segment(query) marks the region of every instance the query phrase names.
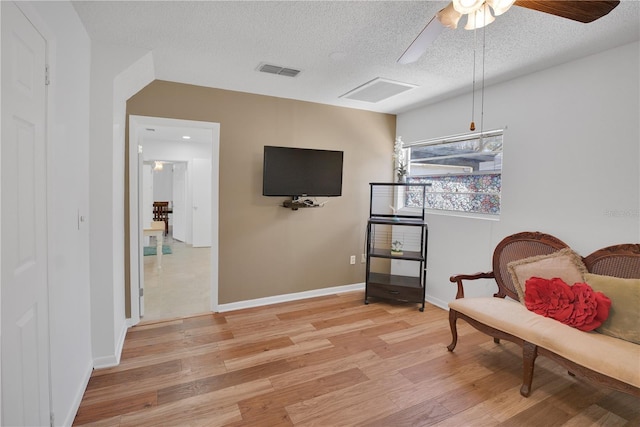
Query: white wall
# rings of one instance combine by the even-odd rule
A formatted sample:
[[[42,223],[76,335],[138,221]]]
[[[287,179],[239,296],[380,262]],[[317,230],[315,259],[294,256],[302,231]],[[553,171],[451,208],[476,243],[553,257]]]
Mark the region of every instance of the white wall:
[[[90,40],[70,2],[17,3],[47,40],[50,71],[50,84],[48,88],[48,143],[47,147],[49,272],[48,270],[51,374],[51,403],[56,425],[71,425],[92,370],[89,274],[89,232],[88,228],[89,198],[89,167],[88,169]],[[85,222],[78,222],[79,216],[85,216]]]
[[[147,51],[93,42],[91,67],[90,150],[90,189],[92,196],[90,203],[91,224],[90,237],[92,345],[95,367],[115,366],[119,361],[126,331],[124,281],[124,169],[125,165],[124,146],[126,100],[154,79],[152,55]]]
[[[165,164],[162,170],[153,172],[153,201],[173,201],[173,181],[172,164]]]
[[[640,77],[640,46],[637,42],[486,88],[484,123],[485,130],[505,127],[502,199],[502,212],[498,221],[428,214],[430,232],[428,248],[427,299],[443,306],[455,297],[455,286],[447,280],[452,274],[491,271],[491,258],[494,247],[504,236],[521,231],[541,231],[555,235],[583,256],[610,244],[640,241]],[[397,134],[407,143],[417,140],[462,133],[468,130],[471,96],[466,95],[398,115]],[[468,295],[492,295],[495,285],[489,281],[484,281]]]
[[[206,158],[210,159],[212,155],[212,143],[186,143],[182,142],[178,143],[174,142],[148,139],[142,142],[143,148],[143,153],[144,161],[154,160],[158,159],[170,161],[191,161],[195,158]]]

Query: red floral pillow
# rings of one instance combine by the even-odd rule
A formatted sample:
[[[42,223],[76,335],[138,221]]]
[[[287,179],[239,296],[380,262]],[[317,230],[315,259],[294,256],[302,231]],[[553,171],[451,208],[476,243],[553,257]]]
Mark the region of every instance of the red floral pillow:
[[[583,331],[591,331],[597,328],[607,319],[611,305],[611,300],[602,293],[594,291],[587,283],[576,283],[571,287],[559,278],[547,279],[532,277],[526,281],[525,296],[525,305],[529,310],[541,315],[554,319]]]

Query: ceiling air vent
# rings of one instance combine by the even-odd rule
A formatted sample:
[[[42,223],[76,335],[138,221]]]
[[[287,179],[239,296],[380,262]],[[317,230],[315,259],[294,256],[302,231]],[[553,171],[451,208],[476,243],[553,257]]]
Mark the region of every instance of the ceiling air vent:
[[[258,71],[273,74],[285,76],[290,77],[296,77],[300,72],[300,70],[268,64],[263,63],[258,66]]]
[[[394,81],[378,77],[340,96],[340,97],[354,100],[374,103],[379,102],[403,92],[418,87],[416,85]]]

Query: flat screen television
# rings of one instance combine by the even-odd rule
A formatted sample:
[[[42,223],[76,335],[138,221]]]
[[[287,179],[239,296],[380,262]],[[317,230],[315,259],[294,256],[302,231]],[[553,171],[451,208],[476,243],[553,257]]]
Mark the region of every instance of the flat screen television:
[[[300,197],[330,197],[341,196],[342,189],[343,151],[340,151],[269,146],[264,146],[263,175],[263,196],[291,196],[294,200]]]

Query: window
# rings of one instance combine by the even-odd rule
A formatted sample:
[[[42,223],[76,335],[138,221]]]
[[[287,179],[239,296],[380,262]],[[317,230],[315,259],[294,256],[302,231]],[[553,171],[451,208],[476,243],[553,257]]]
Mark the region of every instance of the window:
[[[500,205],[503,135],[503,129],[479,134],[470,134],[406,144],[407,156],[409,163],[407,182],[431,183],[426,194],[425,208],[429,209],[477,214],[500,215]],[[419,207],[411,196],[407,195],[405,202],[406,207]]]

